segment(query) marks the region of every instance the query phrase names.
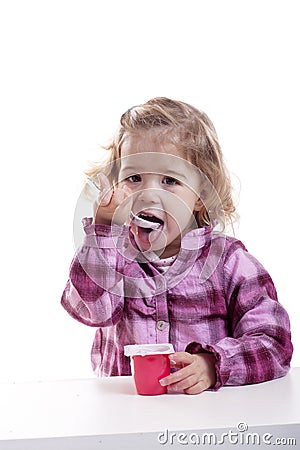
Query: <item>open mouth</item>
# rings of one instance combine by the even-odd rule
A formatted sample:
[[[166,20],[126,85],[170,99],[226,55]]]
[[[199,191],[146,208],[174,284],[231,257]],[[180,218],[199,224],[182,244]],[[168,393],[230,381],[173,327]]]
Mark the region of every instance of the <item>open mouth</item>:
[[[146,213],[142,212],[137,215],[135,214],[131,211],[130,215],[131,219],[137,226],[145,229],[150,231],[159,229],[164,223],[161,219],[151,214]]]
[[[159,245],[161,235],[163,232],[165,225],[164,221],[149,211],[142,211],[136,214],[131,211],[130,215],[134,237],[139,248],[143,251],[154,250],[155,246]]]

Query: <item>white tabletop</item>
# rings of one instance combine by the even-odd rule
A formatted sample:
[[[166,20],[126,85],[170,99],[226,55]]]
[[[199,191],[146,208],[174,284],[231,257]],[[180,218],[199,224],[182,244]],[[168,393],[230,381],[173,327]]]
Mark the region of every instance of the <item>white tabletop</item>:
[[[164,439],[173,449],[188,447],[177,441],[188,439],[193,430],[201,433],[208,431],[220,434],[223,430],[238,432],[239,437],[251,432],[270,433],[283,438],[297,438],[297,445],[292,448],[300,448],[300,368],[293,368],[286,377],[259,384],[237,387],[225,387],[216,392],[205,392],[199,395],[171,394],[150,397],[136,395],[132,377],[117,377],[97,379],[12,383],[0,383],[0,449],[40,450],[45,449],[107,449],[118,448],[122,449],[165,448]],[[224,445],[219,448],[241,448],[236,445]],[[185,432],[187,437],[178,438],[179,432]],[[177,432],[172,436],[173,442],[170,441],[169,432]],[[264,447],[261,442],[259,448],[270,448],[270,445]],[[243,432],[242,426],[249,428]]]

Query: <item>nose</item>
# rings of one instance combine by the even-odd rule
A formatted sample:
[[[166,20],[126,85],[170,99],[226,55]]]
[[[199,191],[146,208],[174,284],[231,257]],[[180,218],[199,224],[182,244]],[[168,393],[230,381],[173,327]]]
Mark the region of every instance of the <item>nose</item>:
[[[152,174],[144,174],[142,182],[140,189],[137,193],[138,198],[140,202],[152,204],[159,203],[160,203],[160,194],[161,190],[160,181],[159,177],[156,176]]]
[[[155,204],[160,203],[160,200],[159,189],[151,187],[147,187],[142,189],[137,193],[137,197],[139,201],[150,204]]]

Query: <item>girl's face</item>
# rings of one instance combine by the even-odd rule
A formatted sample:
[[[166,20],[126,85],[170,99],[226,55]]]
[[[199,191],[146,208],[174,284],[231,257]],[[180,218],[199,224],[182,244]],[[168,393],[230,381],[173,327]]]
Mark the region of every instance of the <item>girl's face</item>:
[[[132,221],[130,225],[135,241],[141,251],[154,251],[161,257],[167,257],[175,255],[179,252],[182,235],[197,226],[195,219],[194,212],[199,211],[203,205],[199,198],[200,186],[200,172],[184,158],[183,152],[178,149],[157,132],[150,130],[137,133],[127,134],[121,148],[121,164],[119,176],[119,183],[128,187],[132,193],[132,204],[131,209],[134,214],[143,218],[159,223],[159,229],[153,230],[138,226]]]

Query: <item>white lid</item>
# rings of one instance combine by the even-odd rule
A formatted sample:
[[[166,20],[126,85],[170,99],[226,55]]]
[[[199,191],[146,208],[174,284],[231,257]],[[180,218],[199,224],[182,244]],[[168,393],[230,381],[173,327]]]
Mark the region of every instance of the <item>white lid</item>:
[[[169,354],[174,353],[174,349],[172,344],[168,343],[164,343],[166,344],[150,344],[132,345],[128,345],[124,346],[124,352],[125,356],[134,356],[138,355],[142,356],[156,354]]]

